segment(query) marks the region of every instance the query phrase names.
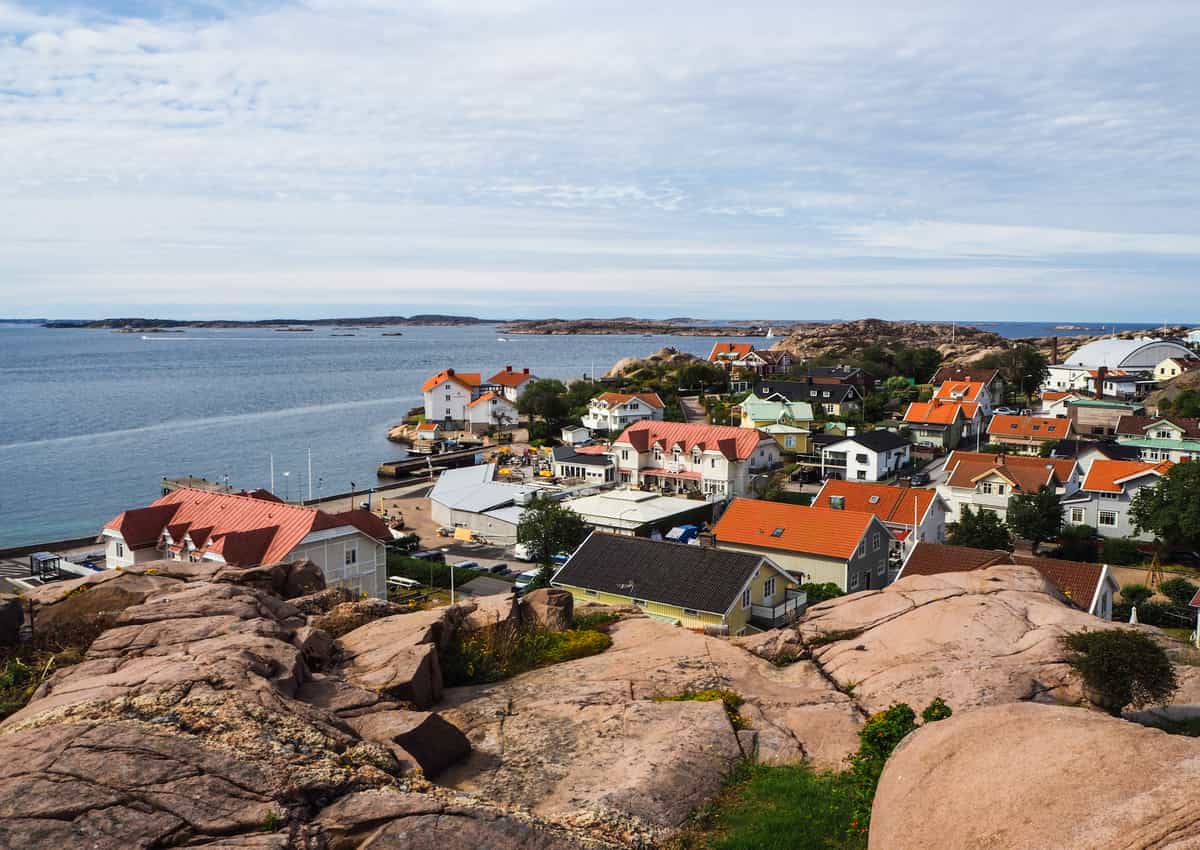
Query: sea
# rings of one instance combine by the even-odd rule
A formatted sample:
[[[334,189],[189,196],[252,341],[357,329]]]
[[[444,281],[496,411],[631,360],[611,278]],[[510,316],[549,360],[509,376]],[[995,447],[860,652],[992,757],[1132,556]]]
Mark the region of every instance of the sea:
[[[709,353],[712,337],[622,335],[600,336],[504,336],[495,325],[345,329],[321,326],[310,332],[280,332],[269,329],[188,329],[182,334],[119,333],[100,329],[46,329],[36,325],[0,324],[0,548],[85,536],[124,509],[147,504],[159,495],[161,478],[191,475],[250,489],[270,486],[272,462],[276,493],[290,500],[309,496],[309,456],[313,497],[375,486],[377,464],[404,456],[404,450],[386,439],[387,430],[421,402],[420,385],[426,377],[446,367],[489,375],[509,365],[545,377],[567,379],[605,372],[622,357],[648,355],[666,346],[697,354]],[[1112,326],[1078,325],[1078,330],[1055,329],[1066,323],[966,323],[1010,337],[1101,333]],[[1118,331],[1145,325],[1115,326]]]

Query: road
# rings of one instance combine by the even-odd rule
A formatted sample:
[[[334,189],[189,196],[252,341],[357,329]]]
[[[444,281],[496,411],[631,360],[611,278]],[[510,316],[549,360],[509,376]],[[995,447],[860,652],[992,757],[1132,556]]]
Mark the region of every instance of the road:
[[[679,398],[682,414],[686,423],[706,424],[708,422],[706,410],[697,397],[692,396]]]

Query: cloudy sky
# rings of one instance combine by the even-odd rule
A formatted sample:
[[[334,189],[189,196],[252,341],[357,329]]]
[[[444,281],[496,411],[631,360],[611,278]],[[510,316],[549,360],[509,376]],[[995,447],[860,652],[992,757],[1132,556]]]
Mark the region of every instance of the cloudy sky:
[[[1185,2],[790,2],[447,0],[171,3],[139,0],[73,4],[0,0],[0,316],[313,316],[434,311],[506,316],[593,315],[819,318],[852,317],[1115,321],[1200,320],[1200,5]]]

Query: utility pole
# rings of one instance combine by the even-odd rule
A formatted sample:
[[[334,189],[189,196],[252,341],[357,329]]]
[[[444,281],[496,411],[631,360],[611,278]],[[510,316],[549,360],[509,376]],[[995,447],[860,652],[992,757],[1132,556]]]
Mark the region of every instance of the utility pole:
[[[313,498],[312,473],[312,463],[311,446],[307,453],[307,463],[308,485],[308,500],[311,502]]]
[[[273,495],[275,492],[275,477],[274,468],[273,453],[269,453],[270,463],[270,490]]]

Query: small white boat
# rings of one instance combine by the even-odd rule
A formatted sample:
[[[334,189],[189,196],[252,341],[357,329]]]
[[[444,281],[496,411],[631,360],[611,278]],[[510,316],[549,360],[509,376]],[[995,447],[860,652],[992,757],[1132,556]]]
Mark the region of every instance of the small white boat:
[[[497,341],[500,342],[506,342],[509,341],[505,338],[501,337],[497,337]]]
[[[773,330],[773,328],[768,328],[768,330],[765,338],[768,339],[773,339],[775,336]]]

